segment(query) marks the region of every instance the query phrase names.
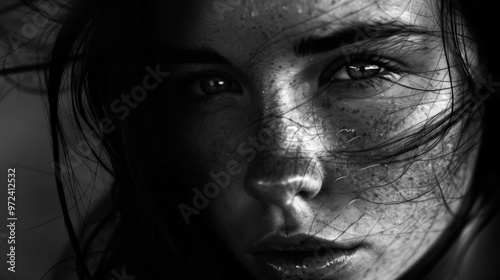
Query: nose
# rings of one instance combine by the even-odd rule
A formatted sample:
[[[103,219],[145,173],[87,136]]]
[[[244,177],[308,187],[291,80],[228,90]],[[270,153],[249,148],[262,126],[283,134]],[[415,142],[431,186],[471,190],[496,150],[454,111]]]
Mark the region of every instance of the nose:
[[[324,153],[324,144],[321,139],[322,129],[314,115],[313,104],[309,103],[305,93],[310,89],[306,87],[297,89],[287,85],[286,76],[282,82],[277,82],[276,86],[267,91],[263,92],[262,105],[262,118],[256,129],[267,131],[270,136],[264,146],[258,149],[256,157],[249,163],[245,177],[244,188],[249,195],[265,203],[277,206],[289,213],[305,210],[303,202],[309,201],[319,193],[323,184],[323,169],[317,155]],[[296,203],[297,199],[302,200]]]
[[[263,202],[277,206],[283,209],[289,209],[297,197],[307,200],[316,196],[320,191],[322,184],[322,176],[318,162],[311,158],[303,157],[267,157],[260,157],[251,162],[248,168],[244,186],[247,193],[251,196]]]

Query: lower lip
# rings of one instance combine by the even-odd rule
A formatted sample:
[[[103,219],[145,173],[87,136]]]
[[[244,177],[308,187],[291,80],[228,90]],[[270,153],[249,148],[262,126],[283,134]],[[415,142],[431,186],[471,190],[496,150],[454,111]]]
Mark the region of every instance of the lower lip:
[[[329,248],[306,251],[269,251],[261,253],[255,255],[257,261],[264,269],[267,274],[284,279],[322,279],[336,274],[349,263],[357,248],[349,249],[345,250]]]

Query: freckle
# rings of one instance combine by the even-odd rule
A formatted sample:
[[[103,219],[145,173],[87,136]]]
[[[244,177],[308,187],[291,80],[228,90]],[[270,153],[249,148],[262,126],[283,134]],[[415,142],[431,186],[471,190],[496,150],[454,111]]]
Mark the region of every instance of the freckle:
[[[360,112],[360,110],[358,109],[356,109],[351,112],[354,114],[356,114]]]
[[[345,109],[343,106],[341,109],[340,107],[340,111],[344,111]]]

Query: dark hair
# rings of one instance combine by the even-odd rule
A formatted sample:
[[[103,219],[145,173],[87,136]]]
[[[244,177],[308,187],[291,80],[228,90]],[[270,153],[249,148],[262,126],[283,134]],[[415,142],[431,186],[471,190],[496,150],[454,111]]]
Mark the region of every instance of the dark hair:
[[[46,85],[57,186],[65,220],[75,256],[80,279],[112,279],[111,271],[126,267],[127,274],[143,279],[171,278],[176,279],[191,279],[193,275],[186,266],[186,260],[195,259],[194,254],[210,251],[215,266],[225,267],[217,279],[228,279],[235,275],[242,279],[247,276],[241,266],[224,247],[208,223],[201,217],[187,227],[177,208],[180,202],[190,200],[190,194],[175,186],[181,184],[201,182],[205,175],[196,173],[198,169],[191,163],[182,142],[173,134],[181,129],[175,118],[183,113],[174,94],[167,95],[169,88],[162,86],[148,92],[148,98],[124,117],[113,110],[113,102],[139,84],[148,69],[164,69],[168,60],[150,39],[149,27],[155,24],[148,15],[150,8],[145,1],[89,0],[75,1],[64,7],[68,12],[64,17],[52,19],[62,23],[49,58],[33,66],[45,70]],[[490,35],[485,26],[499,26],[494,19],[500,9],[485,1],[474,1],[474,5],[466,1],[441,0],[440,4],[442,33],[447,59],[457,59],[461,66],[471,94],[453,101],[459,106],[441,122],[419,133],[427,141],[437,141],[453,124],[480,114],[483,132],[480,142],[480,150],[472,181],[472,187],[464,198],[465,203],[448,229],[441,235],[440,240],[401,279],[423,279],[429,271],[457,241],[465,227],[473,222],[477,223],[471,236],[477,234],[491,219],[496,212],[495,204],[499,202],[498,160],[500,156],[499,138],[494,128],[500,119],[500,106],[495,86],[478,81],[472,71],[464,40],[470,33],[479,51],[479,60],[488,81],[500,81],[497,65],[500,60],[498,37]],[[65,89],[71,93],[72,118],[91,151],[83,156],[92,161],[96,161],[114,177],[110,201],[94,211],[83,235],[78,237],[69,215],[65,194],[77,185],[63,183],[75,181],[71,168],[67,166],[71,144],[67,139],[61,123],[60,102]],[[195,6],[171,0],[172,11],[165,15],[170,22],[180,21],[181,14],[196,10]],[[406,152],[424,144],[411,137],[404,147]],[[3,76],[23,69],[12,68],[0,71]],[[38,7],[29,1],[24,2],[39,12]],[[174,28],[166,30],[173,35],[180,35]],[[158,133],[158,127],[166,128],[164,133]],[[91,251],[98,246],[100,251]],[[157,147],[176,147],[162,149]]]

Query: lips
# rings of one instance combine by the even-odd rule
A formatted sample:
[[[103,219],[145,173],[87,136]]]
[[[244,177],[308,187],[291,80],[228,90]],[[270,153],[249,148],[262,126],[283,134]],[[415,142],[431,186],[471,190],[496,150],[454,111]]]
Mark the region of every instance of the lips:
[[[251,251],[255,261],[265,274],[277,279],[322,279],[334,275],[348,264],[356,250],[360,246],[360,242],[338,242],[304,234],[292,235],[294,236],[272,235],[266,236],[258,241],[252,246]]]

